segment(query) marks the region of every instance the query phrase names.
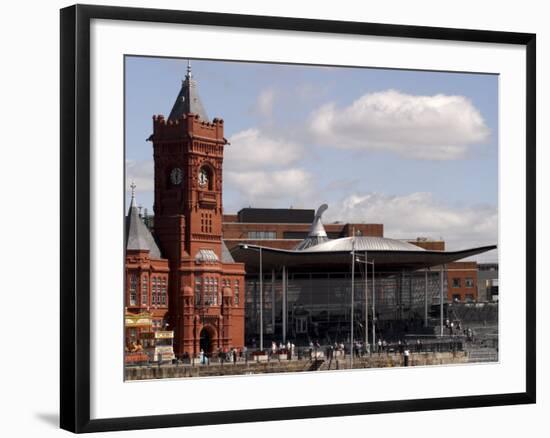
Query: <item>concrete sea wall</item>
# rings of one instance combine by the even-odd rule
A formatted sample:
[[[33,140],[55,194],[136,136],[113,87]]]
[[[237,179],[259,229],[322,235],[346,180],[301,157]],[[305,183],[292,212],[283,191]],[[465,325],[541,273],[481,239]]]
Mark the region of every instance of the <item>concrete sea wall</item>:
[[[348,358],[329,361],[325,360],[275,360],[263,362],[242,361],[235,364],[231,363],[204,365],[174,365],[131,367],[125,369],[125,380],[147,380],[171,378],[200,377],[207,377],[229,375],[238,375],[293,372],[339,370],[350,368],[350,362]],[[465,351],[457,352],[442,352],[410,353],[408,366],[421,366],[451,364],[468,363],[468,355]],[[404,356],[400,354],[384,354],[376,354],[353,359],[353,369],[369,368],[398,367],[404,366]]]

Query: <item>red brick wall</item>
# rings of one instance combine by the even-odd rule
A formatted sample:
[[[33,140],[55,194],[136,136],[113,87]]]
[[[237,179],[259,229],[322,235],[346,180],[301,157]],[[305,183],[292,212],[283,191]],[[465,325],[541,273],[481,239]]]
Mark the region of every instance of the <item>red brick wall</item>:
[[[170,323],[175,332],[174,349],[177,356],[185,353],[198,354],[200,347],[200,334],[203,329],[210,334],[212,348],[242,347],[244,343],[244,265],[240,263],[222,264],[221,238],[222,234],[222,165],[225,144],[223,120],[215,119],[210,123],[202,121],[196,116],[187,115],[176,121],[166,121],[161,115],[153,118],[154,133],[152,137],[155,166],[155,233],[159,240],[161,249],[170,262]],[[231,280],[231,290],[235,291],[235,281],[240,282],[240,304],[235,304],[232,297],[223,296],[224,280]],[[195,258],[200,250],[211,250],[218,256],[218,261],[198,262]],[[168,176],[175,167],[183,169],[183,181],[174,185]],[[200,279],[202,300],[200,304],[195,302],[196,279]],[[200,185],[198,176],[202,168],[208,173],[208,184]],[[206,293],[210,298],[217,289],[216,299],[205,305],[204,300]]]
[[[445,249],[445,242],[443,241],[435,241],[427,240],[429,241],[419,240],[409,240],[408,242],[415,245],[425,249],[427,250],[436,251],[444,251]]]
[[[477,280],[477,274],[478,270],[476,262],[454,262],[447,265],[448,297],[449,301],[454,301],[455,296],[461,302],[467,301],[468,298],[475,301],[478,297]],[[467,284],[471,282],[471,287]]]
[[[149,259],[149,251],[135,251],[131,250],[126,252],[125,269],[125,311],[129,314],[135,315],[146,312],[150,314],[152,319],[156,323],[150,329],[154,330],[163,328],[162,323],[166,322],[169,305],[169,268],[167,259]],[[161,287],[157,289],[162,290],[162,281],[165,281],[166,295],[166,300],[164,304],[155,300],[154,305],[152,300],[153,290],[153,278],[159,279]],[[130,299],[131,275],[135,275],[137,280],[136,289],[136,304],[132,305]],[[147,303],[143,302],[142,298],[144,282],[143,277],[147,277]],[[149,328],[140,331],[148,331]],[[129,338],[127,332],[125,337]]]
[[[276,239],[284,239],[284,232],[299,232],[308,233],[311,224],[300,224],[292,223],[288,224],[276,223],[241,223],[232,220],[232,217],[237,215],[224,215],[224,223],[222,225],[222,232],[224,240],[229,239],[248,239],[248,232],[259,231],[263,232],[267,231],[276,233]],[[341,237],[347,237],[352,235],[352,230],[355,229],[356,234],[358,231],[364,236],[370,236],[383,237],[383,224],[324,224],[325,230],[329,233],[337,234]],[[225,221],[227,217],[230,221]]]

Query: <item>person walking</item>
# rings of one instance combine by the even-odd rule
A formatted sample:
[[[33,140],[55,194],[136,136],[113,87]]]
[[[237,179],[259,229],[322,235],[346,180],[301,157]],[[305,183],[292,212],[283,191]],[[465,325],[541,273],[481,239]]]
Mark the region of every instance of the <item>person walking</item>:
[[[404,366],[407,367],[409,366],[409,353],[410,355],[408,348],[403,351],[404,359]]]

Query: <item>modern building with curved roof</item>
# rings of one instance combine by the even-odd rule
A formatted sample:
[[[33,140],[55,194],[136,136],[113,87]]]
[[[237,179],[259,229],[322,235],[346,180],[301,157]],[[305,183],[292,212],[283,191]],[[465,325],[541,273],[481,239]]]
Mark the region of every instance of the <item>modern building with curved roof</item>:
[[[408,331],[434,333],[434,328],[441,326],[449,288],[447,266],[457,261],[496,249],[496,244],[453,251],[438,250],[424,240],[410,241],[388,238],[381,235],[358,235],[353,226],[350,236],[330,238],[322,222],[322,214],[329,207],[324,203],[314,215],[307,235],[292,248],[268,233],[265,245],[259,240],[245,239],[232,247],[231,252],[234,259],[245,264],[247,276],[246,326],[245,330],[249,343],[260,337],[285,341],[290,338],[301,344],[316,339],[322,343],[350,341],[352,301],[356,321],[354,339],[369,339],[370,343],[378,336],[399,337]],[[265,228],[274,227],[267,219]]]
[[[244,208],[235,215],[223,214],[223,165],[226,148],[231,146],[224,135],[225,123],[221,118],[208,118],[189,64],[187,72],[168,117],[153,115],[153,132],[148,139],[152,144],[154,164],[154,218],[142,217],[132,195],[126,223],[125,302],[127,339],[138,342],[141,333],[169,328],[174,334],[174,350],[177,355],[196,355],[236,347],[263,347],[271,342],[293,342],[298,345],[318,340],[322,344],[360,340],[374,342],[377,337],[396,338],[407,332],[429,332],[442,325],[444,306],[449,297],[446,265],[494,249],[495,245],[446,252],[443,241],[403,240],[386,238],[383,224],[323,223],[322,216],[328,207],[325,203],[316,210]],[[466,284],[476,285],[467,272],[463,276]]]

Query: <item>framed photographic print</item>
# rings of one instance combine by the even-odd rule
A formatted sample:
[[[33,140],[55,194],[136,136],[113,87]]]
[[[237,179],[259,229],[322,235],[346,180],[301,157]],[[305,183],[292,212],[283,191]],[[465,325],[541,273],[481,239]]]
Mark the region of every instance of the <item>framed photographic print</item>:
[[[193,12],[77,5],[61,10],[61,427],[74,432],[87,432],[535,403],[535,34]]]

